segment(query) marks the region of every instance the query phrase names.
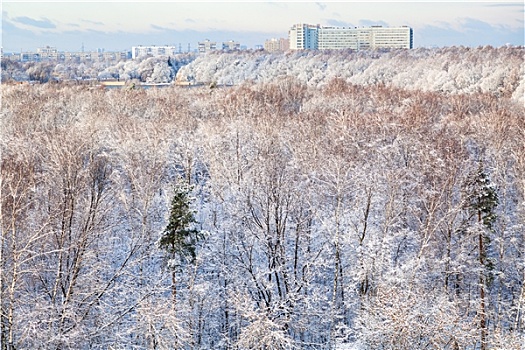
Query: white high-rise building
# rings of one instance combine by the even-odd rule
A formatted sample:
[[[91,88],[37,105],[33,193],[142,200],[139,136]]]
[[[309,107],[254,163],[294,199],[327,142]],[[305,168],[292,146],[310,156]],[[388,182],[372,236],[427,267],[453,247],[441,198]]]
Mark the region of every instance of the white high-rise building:
[[[292,27],[289,32],[290,49],[318,49],[322,50],[329,49],[352,49],[356,50],[386,48],[402,48],[409,49],[413,48],[413,32],[412,28],[406,26],[398,27],[389,27],[375,26],[366,28],[326,27],[318,25],[298,24]]]
[[[289,41],[290,49],[294,50],[303,49],[317,49],[318,43],[318,31],[320,27],[319,25],[301,24],[296,24],[290,29],[289,34]]]

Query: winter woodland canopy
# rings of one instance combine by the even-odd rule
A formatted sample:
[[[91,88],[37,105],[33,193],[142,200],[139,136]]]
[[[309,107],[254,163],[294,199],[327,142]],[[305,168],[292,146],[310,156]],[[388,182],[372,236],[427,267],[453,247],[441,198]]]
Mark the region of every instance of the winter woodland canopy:
[[[516,349],[525,347],[525,128],[523,48],[453,48],[367,53],[322,53],[304,52],[270,55],[262,53],[211,54],[189,60],[177,67],[164,60],[151,67],[149,75],[130,74],[137,62],[120,63],[95,74],[117,74],[151,81],[169,74],[171,81],[217,82],[215,89],[207,86],[139,89],[105,89],[91,85],[53,84],[2,84],[0,290],[1,294],[1,349]],[[22,67],[9,66],[10,74],[30,74]]]

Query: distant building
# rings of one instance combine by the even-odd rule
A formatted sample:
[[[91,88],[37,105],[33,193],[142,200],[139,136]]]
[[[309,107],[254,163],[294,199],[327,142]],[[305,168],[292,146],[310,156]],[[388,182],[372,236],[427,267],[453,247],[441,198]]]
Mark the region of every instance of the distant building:
[[[97,52],[98,59],[104,61],[116,61],[125,60],[129,58],[131,58],[130,57],[127,52],[124,51],[120,52],[108,52],[102,51],[104,52]]]
[[[280,38],[281,39],[271,38],[273,39],[266,40],[264,44],[264,50],[270,52],[277,52],[288,51],[289,49],[289,41],[288,39]]]
[[[240,43],[236,41],[230,40],[230,41],[222,43],[222,50],[227,51],[239,51],[241,47]]]
[[[397,27],[392,27],[372,26],[367,34],[365,34],[361,29],[362,34],[369,36],[372,47],[385,48],[396,48],[413,49],[413,29],[407,26]]]
[[[318,32],[321,25],[301,24],[296,24],[290,29],[289,34],[289,44],[291,50],[306,49],[318,49]]]
[[[41,48],[37,48],[37,54],[39,55],[39,59],[44,60],[56,60],[59,58],[59,54],[57,49],[54,47],[46,46]]]
[[[216,42],[212,42],[208,39],[204,40],[206,41],[200,42],[198,44],[198,52],[200,53],[204,53],[217,50]]]
[[[55,47],[45,46],[46,47],[37,48],[37,52],[30,51],[15,53],[3,56],[2,59],[13,61],[24,62],[56,61],[62,62],[71,61],[117,61],[129,59],[128,52],[124,51],[120,52],[105,52],[102,50],[92,51],[94,52],[86,51],[77,52],[59,51]]]
[[[166,56],[173,56],[177,54],[180,50],[180,48],[173,46],[133,46],[132,49],[132,59],[135,59],[141,57],[149,56],[153,57]]]
[[[329,49],[352,49],[356,50],[386,48],[404,48],[409,49],[413,48],[413,32],[412,28],[406,26],[398,27],[390,27],[374,26],[366,28],[327,27],[319,25],[301,24],[296,24],[289,30],[290,49],[294,50],[305,49],[318,49],[322,50]]]

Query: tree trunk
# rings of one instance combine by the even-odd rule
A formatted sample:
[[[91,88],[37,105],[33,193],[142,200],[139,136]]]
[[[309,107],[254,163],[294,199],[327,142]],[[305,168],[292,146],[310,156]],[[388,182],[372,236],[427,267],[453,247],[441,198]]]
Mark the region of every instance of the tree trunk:
[[[176,276],[176,272],[177,271],[173,270],[171,275],[171,279],[172,285],[171,284],[172,303],[172,309],[175,310],[176,310],[177,295]]]
[[[480,350],[486,350],[486,343],[487,329],[486,325],[485,302],[485,280],[484,276],[485,256],[485,248],[483,242],[483,231],[480,231],[478,238],[479,240],[479,260],[481,267],[479,282],[480,286],[480,343]],[[482,221],[481,211],[478,211],[478,219],[481,224]]]

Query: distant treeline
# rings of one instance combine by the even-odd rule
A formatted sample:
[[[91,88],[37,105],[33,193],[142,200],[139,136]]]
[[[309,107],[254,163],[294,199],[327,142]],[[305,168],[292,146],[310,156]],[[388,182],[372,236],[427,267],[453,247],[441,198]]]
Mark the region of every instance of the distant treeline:
[[[2,62],[2,81],[34,81],[38,82],[82,80],[115,80],[122,81],[135,80],[145,83],[170,83],[174,81],[181,85],[212,84],[224,86],[238,85],[246,81],[267,83],[281,77],[294,77],[310,86],[322,87],[334,78],[340,78],[350,83],[360,85],[374,85],[381,84],[408,89],[454,93],[485,92],[512,98],[523,103],[525,92],[524,47],[505,46],[497,48],[487,46],[478,48],[460,47],[450,47],[429,49],[358,51],[347,50],[339,51],[325,51],[309,50],[280,53],[268,53],[263,51],[213,52],[203,55],[183,54],[172,57],[147,58],[110,64],[101,62],[75,64],[71,63],[24,63]]]

